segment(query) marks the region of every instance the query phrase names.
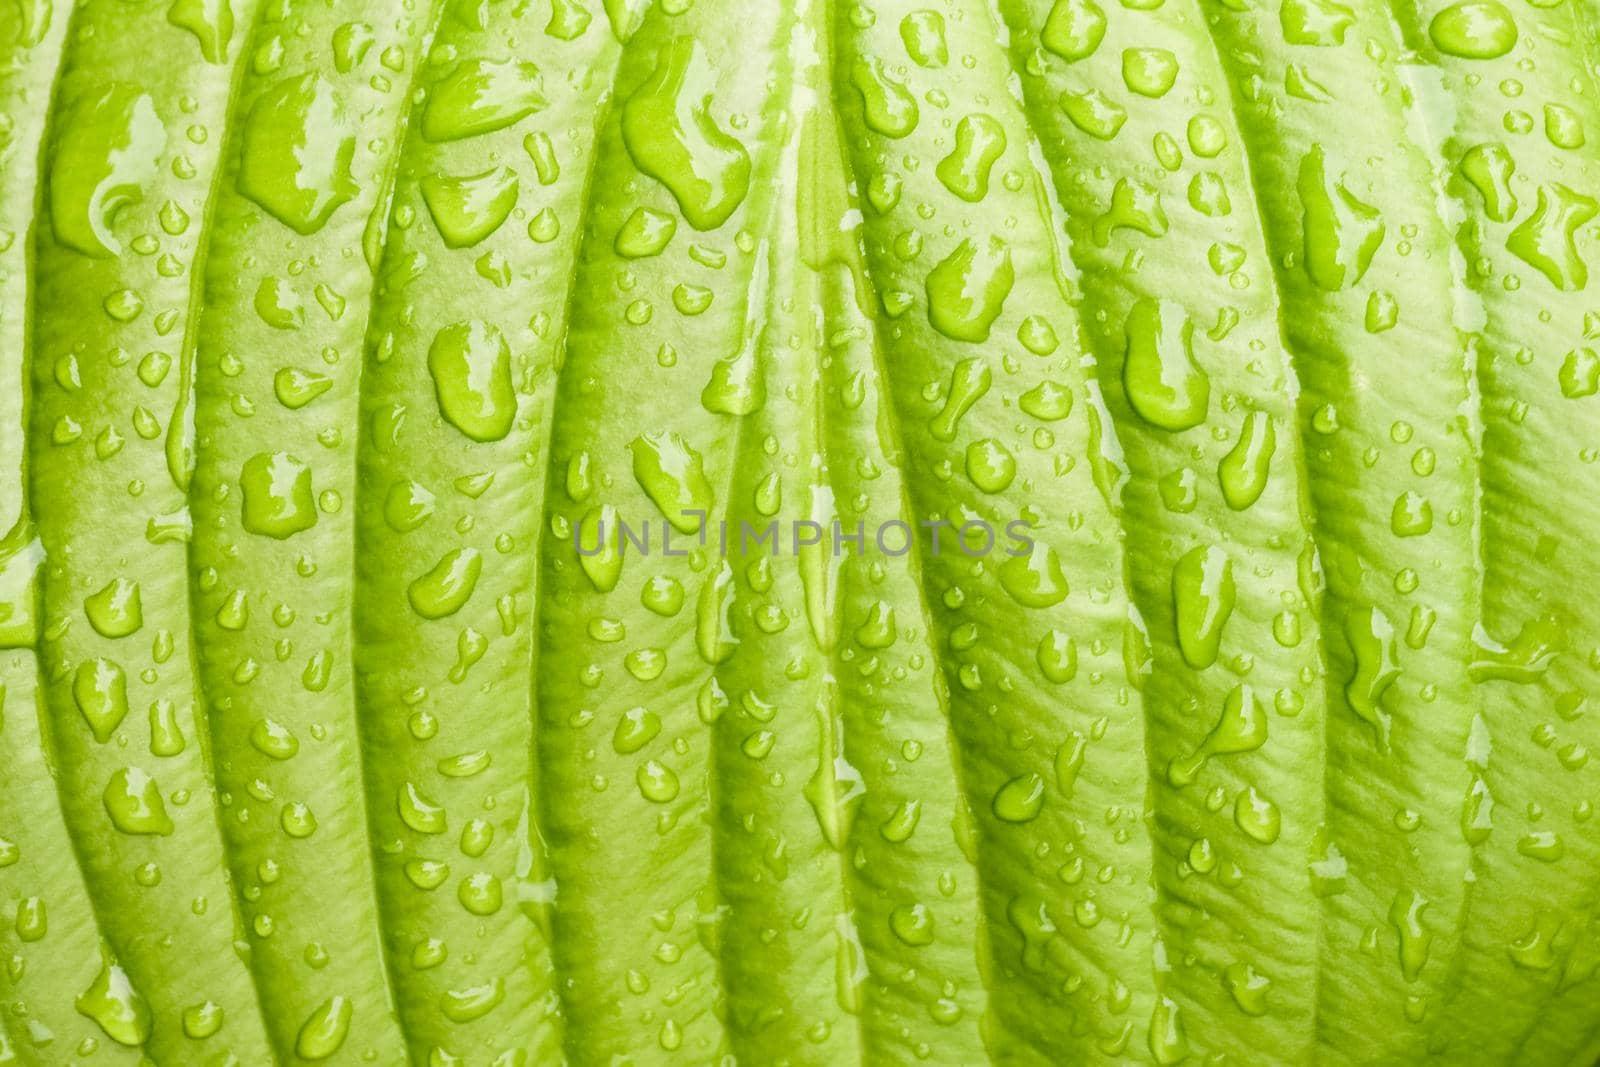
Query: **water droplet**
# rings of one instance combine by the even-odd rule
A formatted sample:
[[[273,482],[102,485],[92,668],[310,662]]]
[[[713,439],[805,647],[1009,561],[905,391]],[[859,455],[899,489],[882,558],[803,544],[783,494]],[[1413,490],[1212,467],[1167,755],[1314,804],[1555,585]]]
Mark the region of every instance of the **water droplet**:
[[[1174,566],[1172,582],[1176,627],[1181,652],[1186,663],[1195,670],[1203,670],[1216,662],[1223,632],[1235,606],[1236,592],[1231,559],[1225,551],[1216,545],[1202,545],[1189,550]]]
[[[1036,651],[1036,660],[1041,672],[1047,680],[1055,684],[1064,684],[1076,677],[1078,666],[1077,646],[1072,637],[1052,628],[1041,638]]]
[[[1120,228],[1130,228],[1153,238],[1165,236],[1169,226],[1158,190],[1147,182],[1120,178],[1113,187],[1111,203],[1106,212],[1093,221],[1090,238],[1100,247],[1108,247],[1113,233]]]
[[[676,798],[679,792],[679,781],[677,776],[672,770],[656,760],[648,760],[637,769],[636,780],[640,791],[644,798],[655,803],[667,803]]]
[[[1600,212],[1599,202],[1560,183],[1552,182],[1539,186],[1535,209],[1507,238],[1506,246],[1513,254],[1538,270],[1558,289],[1568,291],[1584,289],[1587,279],[1587,268],[1576,247],[1576,232]]]
[[[1153,1011],[1149,1031],[1148,1044],[1152,1055],[1161,1067],[1171,1067],[1181,1062],[1189,1056],[1190,1050],[1186,1039],[1179,1006],[1172,998],[1162,995],[1157,998]]]
[[[185,1035],[193,1040],[204,1040],[220,1032],[225,1020],[224,1008],[212,1001],[208,1000],[185,1008],[182,1015],[182,1025]]]
[[[75,672],[72,690],[74,700],[97,742],[102,743],[108,742],[129,711],[125,671],[117,664],[102,657],[82,662]]]
[[[298,292],[286,281],[274,276],[267,276],[262,279],[254,295],[254,307],[261,320],[275,329],[285,330],[296,329],[304,325],[305,317],[304,303]]]
[[[1328,47],[1343,44],[1347,30],[1355,23],[1355,11],[1334,0],[1285,0],[1280,11],[1280,19],[1285,41],[1293,45]]]
[[[101,969],[89,988],[75,999],[75,1008],[82,1014],[96,1023],[107,1036],[120,1045],[136,1048],[148,1041],[152,1030],[152,1015],[148,1002],[133,985],[123,968],[112,960],[103,947]]]
[[[1483,198],[1485,214],[1495,222],[1509,222],[1514,216],[1519,203],[1510,183],[1515,170],[1515,162],[1505,145],[1498,143],[1484,143],[1472,147],[1463,155],[1460,165],[1461,174]]]
[[[935,925],[933,913],[923,904],[915,903],[894,908],[890,916],[890,927],[896,937],[906,944],[915,947],[925,946],[932,943],[935,937]]]
[[[1562,395],[1570,400],[1594,395],[1600,391],[1600,354],[1589,348],[1583,347],[1568,351],[1559,371],[1558,380]]]
[[[1266,1015],[1268,1010],[1267,996],[1271,986],[1271,980],[1247,963],[1234,963],[1225,968],[1224,979],[1229,992],[1239,1009],[1249,1015],[1258,1017]]]
[[[267,717],[258,721],[251,729],[250,740],[253,747],[270,758],[281,761],[291,759],[299,751],[299,742],[287,726]]]
[[[1173,52],[1158,48],[1128,48],[1122,53],[1122,74],[1124,82],[1128,89],[1140,95],[1152,98],[1162,97],[1174,86],[1179,70],[1178,62]]]
[[[116,83],[73,101],[59,118],[60,130],[51,166],[50,201],[52,227],[57,241],[85,255],[101,257],[118,255],[123,249],[110,230],[118,211],[143,199],[145,188],[155,177],[160,156],[166,145],[166,130],[149,96],[133,86]]]
[[[1355,285],[1364,276],[1385,236],[1385,227],[1377,210],[1359,199],[1346,188],[1343,177],[1329,161],[1320,145],[1314,145],[1302,160],[1298,174],[1297,187],[1304,210],[1303,224],[1304,258],[1308,273],[1318,286],[1329,291],[1337,291]]]
[[[421,191],[432,218],[447,247],[454,248],[470,247],[485,239],[501,226],[517,203],[520,186],[516,173],[507,167],[497,167],[475,174],[454,177],[436,174],[425,175],[420,182]]]
[[[966,238],[926,275],[929,322],[941,333],[955,340],[977,343],[987,341],[992,324],[999,315],[1014,283],[1014,273],[1009,245],[998,237],[990,237],[978,243]]]
[[[544,108],[547,102],[541,91],[542,81],[538,68],[530,62],[513,60],[499,62],[483,59],[470,59],[463,62],[433,86],[421,120],[423,138],[435,143],[452,141],[503,129]]]
[[[406,533],[419,528],[433,513],[437,499],[423,486],[413,481],[397,481],[391,485],[385,495],[384,510],[385,521],[396,533]]]
[[[103,794],[104,806],[114,826],[125,834],[167,836],[174,832],[174,825],[169,817],[158,786],[154,779],[140,768],[130,766],[114,771]]]
[[[662,617],[673,617],[680,611],[684,602],[684,589],[677,579],[662,574],[648,578],[641,592],[641,604],[653,613]]]
[[[987,114],[978,113],[962,117],[956,128],[954,145],[950,153],[936,165],[936,173],[942,184],[955,195],[969,202],[980,202],[987,194],[990,173],[994,164],[1004,152],[1007,142],[1004,130],[1000,123]]]
[[[673,216],[645,207],[639,207],[634,210],[620,228],[614,241],[614,249],[618,255],[631,259],[645,258],[657,255],[665,249],[675,234],[677,223]]]
[[[885,822],[880,827],[880,834],[886,840],[892,843],[903,843],[912,836],[920,819],[922,802],[918,800],[907,800],[902,802]]]
[[[251,107],[244,126],[242,156],[237,180],[239,191],[284,224],[305,236],[319,231],[339,206],[353,198],[359,190],[350,173],[357,137],[333,85],[316,73],[279,83],[262,94]]]
[[[1012,453],[999,442],[990,437],[970,443],[965,452],[965,467],[968,477],[977,488],[986,493],[992,494],[1002,492],[1011,485],[1016,473],[1016,462]]]
[[[1543,110],[1545,133],[1551,144],[1559,148],[1570,150],[1582,147],[1586,141],[1581,117],[1572,109],[1560,104],[1546,103]]]
[[[908,55],[915,63],[925,68],[941,68],[948,62],[948,49],[945,33],[945,20],[939,12],[930,10],[918,10],[907,14],[900,23],[900,34]]]
[[[630,443],[633,473],[639,484],[674,528],[683,533],[697,533],[715,505],[715,494],[705,473],[702,456],[675,432],[641,434]]]
[[[429,348],[428,365],[443,418],[473,441],[491,442],[507,437],[516,417],[517,399],[512,381],[510,347],[500,329],[487,322],[475,319],[450,324],[439,330]]]
[[[234,16],[230,0],[175,0],[167,13],[167,19],[173,25],[191,32],[197,39],[204,59],[213,65],[226,63],[234,28]]]
[[[1521,855],[1547,863],[1553,863],[1563,858],[1565,854],[1565,845],[1560,835],[1552,831],[1531,831],[1518,838],[1517,850]]]
[[[318,825],[312,810],[304,803],[294,802],[285,805],[280,816],[280,826],[290,838],[303,839],[313,835]]]
[[[1345,690],[1347,700],[1355,714],[1372,727],[1378,751],[1388,751],[1391,716],[1380,705],[1384,694],[1399,676],[1395,630],[1388,616],[1380,608],[1368,606],[1351,611],[1345,621],[1345,635],[1350,645],[1355,662],[1352,676]]]
[[[306,464],[284,452],[259,453],[246,461],[241,471],[240,482],[243,497],[242,524],[248,532],[281,540],[312,527],[317,519],[313,495],[311,470]]]
[[[476,872],[462,881],[458,889],[458,900],[469,913],[480,917],[492,915],[499,911],[503,902],[503,892],[500,880],[495,876],[487,872]]]
[[[458,1024],[468,1023],[487,1015],[505,999],[505,980],[498,979],[482,985],[458,990],[448,990],[441,995],[440,1009],[447,1018]]]
[[[697,600],[696,613],[696,647],[702,659],[709,665],[715,665],[726,661],[733,653],[738,643],[732,627],[732,614],[734,603],[733,573],[729,564],[725,561],[706,577]]]
[[[464,606],[473,594],[482,568],[482,554],[476,548],[464,547],[448,551],[433,568],[410,583],[407,590],[408,599],[414,611],[424,619],[437,620],[454,614]]]
[[[1012,556],[1003,562],[997,570],[1001,587],[1020,605],[1030,608],[1041,609],[1060,603],[1068,594],[1068,585],[1061,568],[1059,557],[1051,546],[1033,540],[1023,555]]]
[[[992,801],[992,809],[996,817],[1005,822],[1014,823],[1026,823],[1036,818],[1042,810],[1045,793],[1045,782],[1041,776],[1031,772],[1010,779],[995,794]]]
[[[1518,30],[1510,11],[1495,0],[1462,0],[1438,12],[1429,23],[1429,36],[1441,52],[1461,58],[1483,60],[1497,58],[1510,52],[1518,40]]]
[[[1040,35],[1040,41],[1044,48],[1070,62],[1086,59],[1098,48],[1105,35],[1107,21],[1102,9],[1092,0],[1055,0],[1047,16]]]
[[[1193,324],[1179,304],[1144,297],[1130,309],[1126,323],[1127,345],[1122,378],[1131,407],[1150,424],[1171,431],[1181,431],[1198,425],[1206,419],[1210,393],[1210,379],[1193,359]]]
[[[748,192],[752,161],[741,143],[720,128],[709,110],[717,72],[705,60],[694,37],[678,36],[661,49],[655,70],[623,106],[621,124],[624,143],[636,167],[669,188],[689,224],[702,231],[718,228],[733,214]]]
[[[992,372],[984,360],[975,357],[962,360],[953,368],[944,406],[940,413],[930,422],[930,434],[939,441],[953,441],[962,418],[991,387]]]
[[[1225,697],[1221,716],[1201,744],[1191,755],[1174,757],[1168,766],[1168,779],[1176,788],[1192,784],[1207,760],[1213,756],[1242,753],[1259,749],[1267,740],[1268,724],[1265,708],[1248,685],[1237,685]]]
[[[917,101],[904,84],[890,78],[880,60],[857,56],[851,67],[851,82],[861,95],[864,110],[863,118],[869,129],[889,138],[904,138],[915,129],[919,116]]]
[[[1254,840],[1263,844],[1271,844],[1278,839],[1281,829],[1281,817],[1278,807],[1264,796],[1253,786],[1246,786],[1236,797],[1234,808],[1234,821],[1241,831]]]
[[[295,1048],[296,1054],[303,1059],[313,1061],[328,1059],[338,1052],[347,1038],[353,1015],[353,1004],[344,996],[333,996],[321,1003],[307,1018],[298,1032]]]
[[[1265,490],[1276,443],[1274,423],[1267,412],[1251,412],[1242,421],[1238,441],[1226,456],[1219,462],[1218,475],[1224,498],[1230,508],[1237,511],[1246,509],[1255,503]]]
[[[659,734],[661,726],[659,717],[642,707],[635,707],[623,713],[618,722],[613,735],[613,747],[619,754],[628,755],[639,751]]]
[[[608,504],[597,508],[591,508],[582,519],[575,539],[581,566],[599,592],[609,592],[614,589],[619,579],[622,565],[622,536],[619,530],[619,517],[614,507]]]
[[[85,614],[95,631],[105,637],[114,639],[130,636],[143,626],[141,591],[138,583],[125,578],[116,578],[84,600]]]
[[[1399,935],[1399,958],[1404,978],[1409,982],[1416,982],[1427,960],[1433,935],[1423,927],[1422,916],[1430,901],[1413,890],[1406,889],[1396,891],[1387,914],[1388,921]]]
[[[413,783],[407,782],[397,792],[397,810],[403,823],[411,829],[424,834],[443,834],[447,828],[447,817],[445,809],[424,796]]]
[[[1072,394],[1067,387],[1046,378],[1033,388],[1023,393],[1018,399],[1018,406],[1025,413],[1042,421],[1059,421],[1068,417],[1072,408]]]
[[[1059,105],[1075,127],[1084,133],[1103,141],[1111,141],[1127,121],[1127,111],[1112,98],[1100,90],[1091,87],[1081,91],[1063,90],[1059,100]]]

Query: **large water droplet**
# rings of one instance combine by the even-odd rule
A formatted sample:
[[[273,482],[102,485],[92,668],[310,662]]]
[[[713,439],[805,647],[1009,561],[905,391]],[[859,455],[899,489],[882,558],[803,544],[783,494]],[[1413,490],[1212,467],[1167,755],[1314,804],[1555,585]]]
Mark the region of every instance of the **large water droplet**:
[[[208,63],[221,64],[226,62],[234,28],[234,16],[230,0],[175,0],[167,14],[168,21],[173,25],[192,32],[199,43],[203,57]]]
[[[1218,476],[1225,502],[1235,511],[1247,509],[1260,498],[1269,480],[1270,464],[1275,452],[1276,441],[1274,424],[1269,413],[1251,412],[1242,421],[1238,441],[1218,464]]]
[[[1318,287],[1334,292],[1355,285],[1364,276],[1385,235],[1385,227],[1377,210],[1359,199],[1346,188],[1342,175],[1336,173],[1320,145],[1314,145],[1302,160],[1298,174],[1297,187],[1304,210],[1303,225],[1304,255],[1307,271]]]
[[[1193,324],[1182,307],[1171,301],[1142,298],[1130,309],[1126,323],[1127,346],[1122,378],[1129,403],[1140,416],[1152,425],[1171,431],[1182,431],[1205,421],[1210,395],[1210,378],[1195,362],[1193,348]]]
[[[656,255],[664,250],[675,234],[677,223],[671,215],[646,207],[639,207],[634,210],[620,228],[614,241],[614,249],[618,255],[631,259],[645,258]]]
[[[961,420],[977,401],[989,391],[992,380],[992,373],[987,362],[980,358],[975,357],[962,360],[952,369],[950,382],[943,409],[929,424],[929,431],[936,440],[947,442],[954,440]]]
[[[1252,751],[1261,747],[1267,739],[1268,726],[1265,708],[1249,685],[1237,685],[1227,694],[1219,720],[1195,752],[1188,756],[1174,757],[1168,768],[1168,779],[1175,786],[1181,787],[1193,783],[1204,764],[1210,757]]]
[[[1484,60],[1506,55],[1518,41],[1518,30],[1511,12],[1496,0],[1462,0],[1438,12],[1429,23],[1429,35],[1436,46],[1446,54],[1468,59]]]
[[[60,131],[51,167],[50,198],[52,228],[57,241],[88,256],[115,256],[123,249],[110,230],[120,209],[142,200],[145,187],[153,180],[166,140],[166,129],[149,96],[135,87],[117,83],[73,101],[58,119]]]
[[[999,583],[1017,603],[1025,607],[1038,609],[1052,606],[1064,600],[1068,594],[1068,585],[1061,568],[1059,557],[1053,548],[1040,542],[1034,541],[1028,545],[1024,554],[1012,556],[1003,562],[998,569]]]
[[[950,153],[936,165],[936,173],[943,185],[957,196],[969,202],[979,202],[987,195],[990,173],[993,166],[1003,153],[1007,144],[1005,133],[999,122],[987,114],[977,113],[962,118],[956,128],[955,143]]]
[[[1507,238],[1506,247],[1520,259],[1539,270],[1558,290],[1571,291],[1584,288],[1587,280],[1587,268],[1576,247],[1576,232],[1600,212],[1599,202],[1560,183],[1550,182],[1539,187],[1535,209]]]
[[[334,86],[317,73],[282,82],[264,92],[252,105],[244,126],[242,155],[238,178],[238,190],[299,234],[308,235],[320,229],[339,206],[354,197],[358,190],[350,172],[357,137]]]
[[[499,62],[469,58],[433,86],[421,120],[421,132],[429,142],[446,142],[503,129],[544,108],[547,102],[541,91],[542,81],[538,68],[530,62],[513,60]]]
[[[1278,839],[1281,829],[1281,815],[1277,805],[1265,797],[1253,786],[1247,786],[1237,795],[1234,807],[1234,822],[1248,836],[1261,844],[1271,844]]]
[[[1040,775],[1031,772],[1010,779],[995,794],[992,801],[992,809],[996,817],[1003,821],[1011,823],[1025,823],[1037,818],[1042,809],[1045,795],[1045,781]]]
[[[1107,21],[1103,11],[1093,0],[1056,0],[1049,12],[1040,34],[1040,41],[1044,48],[1070,62],[1074,62],[1088,57],[1098,48],[1106,33]]]
[[[863,117],[867,127],[889,138],[904,138],[915,129],[919,116],[918,106],[915,98],[904,84],[890,78],[880,60],[858,57],[852,63],[850,79],[860,94],[863,104]]]
[[[1190,549],[1174,566],[1172,581],[1176,628],[1181,652],[1186,663],[1197,671],[1216,663],[1223,632],[1235,605],[1236,588],[1232,572],[1232,561],[1223,549],[1215,545],[1203,545]]]
[[[111,959],[106,950],[102,947],[102,967],[90,987],[76,998],[75,1006],[78,1011],[96,1023],[107,1036],[120,1045],[137,1048],[149,1039],[152,1028],[152,1015],[148,1002],[134,986],[123,968]]]
[[[425,619],[434,620],[446,617],[459,611],[471,597],[482,569],[482,555],[476,548],[462,547],[447,552],[431,570],[411,582],[407,591],[409,601],[414,611]]]
[[[317,518],[313,494],[311,470],[306,464],[284,452],[256,454],[244,464],[239,478],[242,495],[242,525],[249,532],[282,540],[313,526]]]
[[[1346,697],[1353,711],[1372,727],[1378,751],[1387,751],[1389,742],[1390,714],[1380,705],[1384,694],[1400,675],[1395,630],[1388,616],[1378,608],[1369,606],[1351,611],[1346,619],[1344,630],[1355,660],[1354,672],[1345,689]]]
[[[927,68],[941,68],[948,62],[948,49],[945,32],[945,20],[939,12],[931,10],[918,10],[907,14],[900,23],[900,35],[909,57],[920,66]]]
[[[640,170],[663,183],[676,199],[687,221],[698,230],[713,230],[729,218],[748,193],[752,161],[742,144],[720,128],[709,110],[717,73],[704,59],[693,36],[679,36],[662,48],[654,71],[623,106],[621,125],[625,147]]]
[[[1518,203],[1511,181],[1515,171],[1515,160],[1505,145],[1496,142],[1476,145],[1463,154],[1460,166],[1461,173],[1483,198],[1485,214],[1493,221],[1508,222],[1514,217]]]
[[[353,1006],[347,997],[335,996],[324,1001],[307,1018],[298,1032],[295,1049],[297,1055],[305,1060],[318,1061],[330,1058],[342,1047],[347,1037],[353,1016]]]
[[[476,319],[451,324],[439,330],[429,348],[428,365],[443,418],[469,438],[480,443],[505,439],[515,420],[517,401],[511,375],[511,350],[502,332],[491,323]]]
[[[1164,96],[1174,86],[1179,70],[1179,64],[1174,54],[1166,49],[1156,48],[1128,48],[1122,53],[1122,74],[1125,85],[1133,92],[1146,97],[1157,98]]]
[[[601,592],[610,592],[618,582],[623,561],[623,538],[620,530],[618,513],[612,505],[607,504],[597,508],[591,508],[583,517],[574,538],[581,566],[595,588]]]
[[[165,803],[155,780],[141,768],[129,766],[114,771],[103,794],[104,806],[114,826],[124,833],[134,835],[168,836],[174,832],[174,825],[167,813]]]
[[[108,742],[129,712],[125,672],[119,665],[107,659],[98,658],[82,662],[76,670],[72,687],[74,700],[97,742],[102,743]]]
[[[1014,283],[1014,273],[1009,245],[997,236],[977,241],[965,239],[928,273],[926,280],[929,321],[941,334],[956,340],[979,343],[988,339],[992,325],[1001,312]]]
[[[1429,903],[1421,894],[1408,889],[1396,891],[1387,914],[1388,921],[1399,935],[1399,958],[1404,978],[1410,983],[1417,980],[1427,960],[1433,934],[1423,926],[1422,916]]]
[[[143,622],[141,593],[139,583],[125,578],[116,578],[84,600],[85,613],[95,631],[102,636],[114,639],[130,636],[142,627]]]
[[[454,177],[437,174],[425,175],[419,183],[425,202],[446,245],[452,248],[471,247],[486,238],[501,226],[516,204],[519,191],[518,176],[509,167],[497,167],[476,174]]]
[[[630,443],[633,472],[637,481],[673,527],[682,533],[694,533],[699,530],[714,506],[714,492],[705,474],[702,456],[675,432],[643,433]]]

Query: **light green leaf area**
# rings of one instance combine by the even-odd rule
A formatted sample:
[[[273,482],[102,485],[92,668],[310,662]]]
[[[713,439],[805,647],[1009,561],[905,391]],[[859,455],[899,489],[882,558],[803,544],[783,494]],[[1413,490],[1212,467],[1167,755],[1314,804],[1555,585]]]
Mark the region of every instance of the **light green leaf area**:
[[[1600,311],[1588,289],[1600,203],[1600,15],[1569,0],[1264,0],[417,0],[0,0],[0,1063],[188,1065],[1134,1064],[1589,1067],[1600,1054],[1600,870],[1593,705],[1600,696]]]

